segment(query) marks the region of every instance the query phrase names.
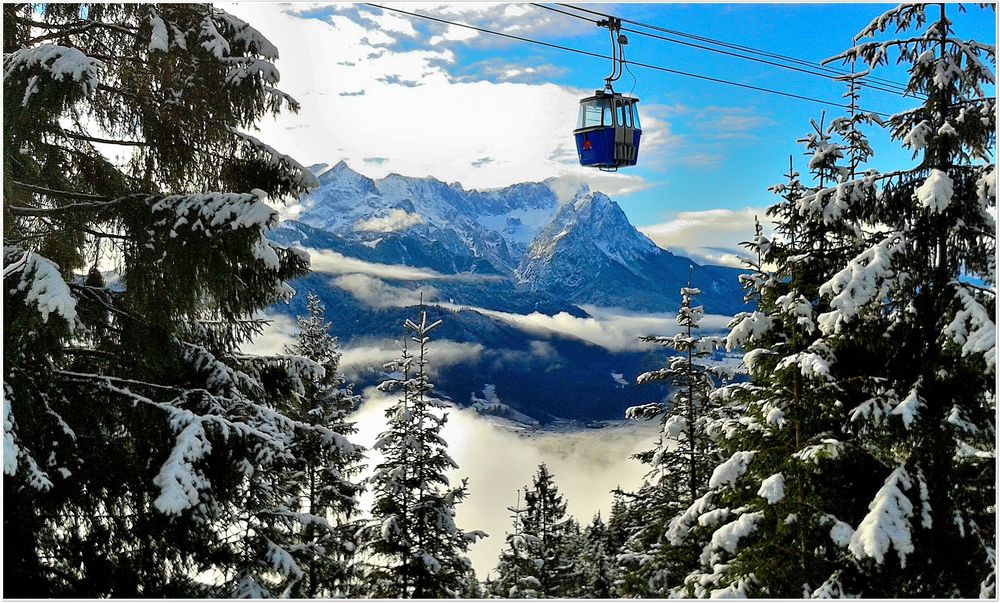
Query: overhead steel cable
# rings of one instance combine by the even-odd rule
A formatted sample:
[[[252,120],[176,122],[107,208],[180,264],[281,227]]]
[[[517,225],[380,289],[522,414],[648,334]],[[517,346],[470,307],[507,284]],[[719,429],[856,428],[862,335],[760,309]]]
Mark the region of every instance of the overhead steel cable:
[[[516,35],[452,21],[438,17],[371,3],[363,3],[367,6],[440,23],[468,29],[496,36],[587,56],[604,60],[611,60],[611,56]],[[850,109],[850,105],[835,102],[778,90],[771,89],[714,77],[664,67],[640,62],[629,61],[630,65],[671,74],[772,94],[845,109]],[[891,117],[890,113],[859,109],[866,112],[884,117]]]
[[[834,80],[849,76],[824,67],[815,67],[805,68],[738,53],[696,43],[629,28],[622,27],[621,31],[708,51],[785,69]],[[905,89],[897,86],[887,87],[877,84],[863,78],[857,78],[857,83],[868,88],[902,96],[905,96]],[[573,17],[592,23],[597,24],[596,20],[584,16],[537,3],[532,3],[532,6]]]
[[[818,63],[794,57],[710,38],[625,18],[619,18],[622,22],[658,31],[740,51],[794,63],[815,69],[826,71],[839,77],[850,77],[852,74],[846,70],[828,66]],[[906,90],[907,85],[891,80],[870,75],[863,77],[870,82],[875,82],[888,87],[896,88],[902,91]],[[583,12],[604,17],[613,16],[605,13],[566,3],[557,3],[558,5]],[[590,21],[590,18],[555,9],[551,7],[544,7],[550,10],[555,10],[561,13]],[[641,35],[652,35],[645,32],[628,30]]]

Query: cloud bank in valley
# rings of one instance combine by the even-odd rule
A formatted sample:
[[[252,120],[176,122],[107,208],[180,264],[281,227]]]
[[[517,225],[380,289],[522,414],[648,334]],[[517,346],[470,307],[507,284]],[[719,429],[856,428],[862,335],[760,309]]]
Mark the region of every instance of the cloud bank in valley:
[[[665,222],[638,227],[639,231],[646,235],[660,247],[670,251],[687,255],[700,263],[742,267],[741,257],[746,257],[746,250],[738,247],[739,242],[752,240],[754,233],[754,221],[756,216],[768,235],[773,228],[768,219],[764,208],[747,207],[739,210],[726,209],[680,212]]]
[[[359,338],[341,348],[342,355],[340,369],[345,378],[351,381],[356,380],[363,373],[370,370],[381,370],[384,364],[398,357],[400,353],[400,347],[398,341],[390,339],[372,338]],[[266,355],[283,354],[286,346],[292,344],[298,331],[294,318],[280,314],[263,317],[270,322],[259,336],[243,347],[242,351],[249,354]],[[478,343],[458,342],[446,339],[435,339],[433,343],[433,361],[427,368],[431,376],[435,376],[444,368],[477,360],[485,350],[484,346]]]
[[[410,288],[392,285],[380,279],[364,274],[347,274],[333,279],[332,285],[349,293],[359,301],[373,308],[401,307],[417,305],[422,301],[429,302],[437,299],[438,293],[437,289],[427,286],[416,288]]]
[[[575,337],[617,352],[647,348],[638,338],[646,335],[671,335],[680,332],[675,313],[660,313],[652,314],[631,312],[620,309],[583,306],[589,317],[577,317],[565,312],[549,315],[536,312],[526,315],[453,304],[441,303],[440,306],[453,309],[470,309],[490,317],[498,319],[529,333],[546,337],[561,335]],[[706,331],[723,330],[732,318],[720,315],[706,315],[701,324]]]
[[[599,511],[606,519],[613,499],[611,491],[618,487],[633,489],[640,484],[646,469],[630,456],[653,445],[658,427],[656,421],[628,422],[604,428],[567,431],[518,431],[466,408],[452,407],[444,434],[451,455],[460,466],[448,476],[456,483],[464,477],[469,478],[470,497],[458,507],[457,522],[465,529],[483,529],[491,536],[473,545],[469,553],[481,579],[493,571],[510,522],[507,507],[515,503],[517,491],[527,485],[539,463],[545,462],[555,475],[556,483],[568,502],[568,512],[585,524]],[[399,355],[397,341],[370,339],[356,342],[343,348],[341,371],[351,381],[364,371],[381,366]],[[368,387],[365,391],[366,401],[353,417],[360,431],[351,440],[370,448],[385,425],[384,411],[394,399]],[[262,335],[243,351],[262,355],[280,353],[294,338],[296,327],[294,319],[276,314]],[[475,359],[485,352],[483,345],[435,339],[433,346],[432,378],[442,368]],[[543,340],[531,344],[531,357],[552,361],[555,350]],[[379,460],[378,455],[370,452],[368,472]],[[363,503],[369,507],[372,499],[367,495]],[[523,355],[512,361],[524,362]]]
[[[403,265],[394,265],[369,262],[357,258],[349,257],[334,251],[303,248],[310,255],[311,271],[337,275],[346,275],[359,274],[381,279],[410,281],[438,279],[447,277],[430,269],[419,268]]]
[[[371,369],[380,370],[382,366],[400,356],[400,345],[398,341],[386,339],[369,338],[364,340],[352,341],[351,345],[343,347],[340,368],[345,377],[350,380],[356,379],[363,373]],[[458,342],[445,339],[435,339],[432,344],[433,361],[427,367],[430,377],[436,377],[442,369],[452,366],[476,361],[486,348],[478,343]]]

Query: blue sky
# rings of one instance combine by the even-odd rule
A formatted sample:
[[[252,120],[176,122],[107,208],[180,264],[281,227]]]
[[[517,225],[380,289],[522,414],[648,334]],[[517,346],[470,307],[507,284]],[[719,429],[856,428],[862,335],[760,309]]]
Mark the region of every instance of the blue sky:
[[[826,109],[828,120],[841,114],[837,108],[634,67],[635,83],[626,72],[617,87],[641,98],[645,141],[638,165],[613,178],[574,166],[571,132],[577,97],[600,87],[610,65],[604,60],[487,35],[359,5],[236,5],[231,9],[273,39],[281,50],[282,87],[301,100],[304,111],[275,131],[280,147],[308,162],[347,160],[357,171],[380,178],[390,171],[461,182],[468,187],[485,188],[554,176],[579,179],[614,196],[637,226],[671,225],[684,215],[708,212],[744,221],[773,201],[766,187],[780,181],[792,153],[798,167],[805,164],[796,141]],[[812,61],[822,60],[851,46],[853,36],[891,4],[591,4],[586,7],[656,25]],[[838,102],[845,89],[841,83],[629,33],[628,59]],[[397,3],[389,6],[603,54],[610,52],[607,31],[588,23],[525,4],[483,4]],[[995,12],[972,7],[962,15],[953,4],[947,9],[960,35],[995,44]],[[864,108],[891,113],[913,106],[915,100],[867,89],[861,98]],[[878,154],[875,167],[896,166],[911,159],[897,146],[876,135],[872,141]],[[890,67],[875,75],[905,82],[902,70]]]

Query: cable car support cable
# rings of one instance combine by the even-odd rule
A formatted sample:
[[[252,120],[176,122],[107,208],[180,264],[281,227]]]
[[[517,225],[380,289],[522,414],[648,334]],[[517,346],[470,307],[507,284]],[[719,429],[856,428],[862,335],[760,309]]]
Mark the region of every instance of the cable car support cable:
[[[606,60],[614,60],[614,57],[570,47],[479,27],[432,16],[366,2],[366,6],[445,24],[468,29],[496,36],[578,54]],[[662,72],[757,91],[844,109],[850,109],[850,105],[803,95],[746,84],[709,76],[664,67],[641,62],[629,61],[631,65]],[[856,109],[884,117],[891,117],[890,113],[860,109]]]
[[[721,54],[789,70],[803,73],[837,81],[852,77],[850,73],[843,73],[828,67],[815,65],[803,60],[790,58],[784,59],[807,65],[809,69],[781,63],[769,60],[707,46],[634,29],[622,27],[620,31],[641,35],[655,39]],[[876,78],[869,76],[855,78],[859,84],[871,89],[899,95],[906,96],[905,86],[891,82],[884,85],[873,83]],[[591,18],[538,3],[531,3],[534,7],[562,14],[592,23],[600,23]],[[734,46],[714,40],[710,42],[719,45]],[[673,35],[686,35],[693,38],[701,38],[688,34],[678,32]],[[762,51],[755,51],[759,54],[772,54]],[[643,27],[653,28],[657,26],[643,25]],[[631,22],[624,19],[619,19],[624,22]],[[913,95],[919,98],[923,95]],[[580,8],[577,10],[588,10]]]
[[[637,26],[728,48],[790,62],[823,71],[829,72],[831,76],[840,77],[850,77],[852,74],[846,70],[827,66],[822,64],[794,57],[710,38],[625,18],[621,18],[622,22]],[[864,78],[870,82],[875,82],[889,87],[898,89],[901,93],[906,90],[907,85],[895,81],[866,74]],[[557,3],[557,5],[604,17],[610,16],[605,13],[566,3]],[[536,6],[591,22],[590,18],[535,3]],[[625,31],[655,37],[650,33],[622,28]],[[755,60],[751,57],[742,57],[751,60]],[[721,52],[717,49],[706,49]],[[682,44],[685,42],[675,41]]]

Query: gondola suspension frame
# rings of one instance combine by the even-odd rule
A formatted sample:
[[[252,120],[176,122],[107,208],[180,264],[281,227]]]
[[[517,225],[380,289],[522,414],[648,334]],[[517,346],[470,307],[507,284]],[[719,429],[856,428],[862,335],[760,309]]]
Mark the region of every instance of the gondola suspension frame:
[[[608,28],[612,44],[612,72],[605,79],[604,90],[595,90],[595,95],[581,99],[577,128],[574,133],[580,164],[587,167],[596,167],[603,171],[616,172],[620,167],[636,166],[641,134],[637,106],[640,99],[613,91],[613,83],[621,77],[625,63],[624,47],[629,41],[621,31],[621,19],[614,17],[596,22],[598,26]]]

